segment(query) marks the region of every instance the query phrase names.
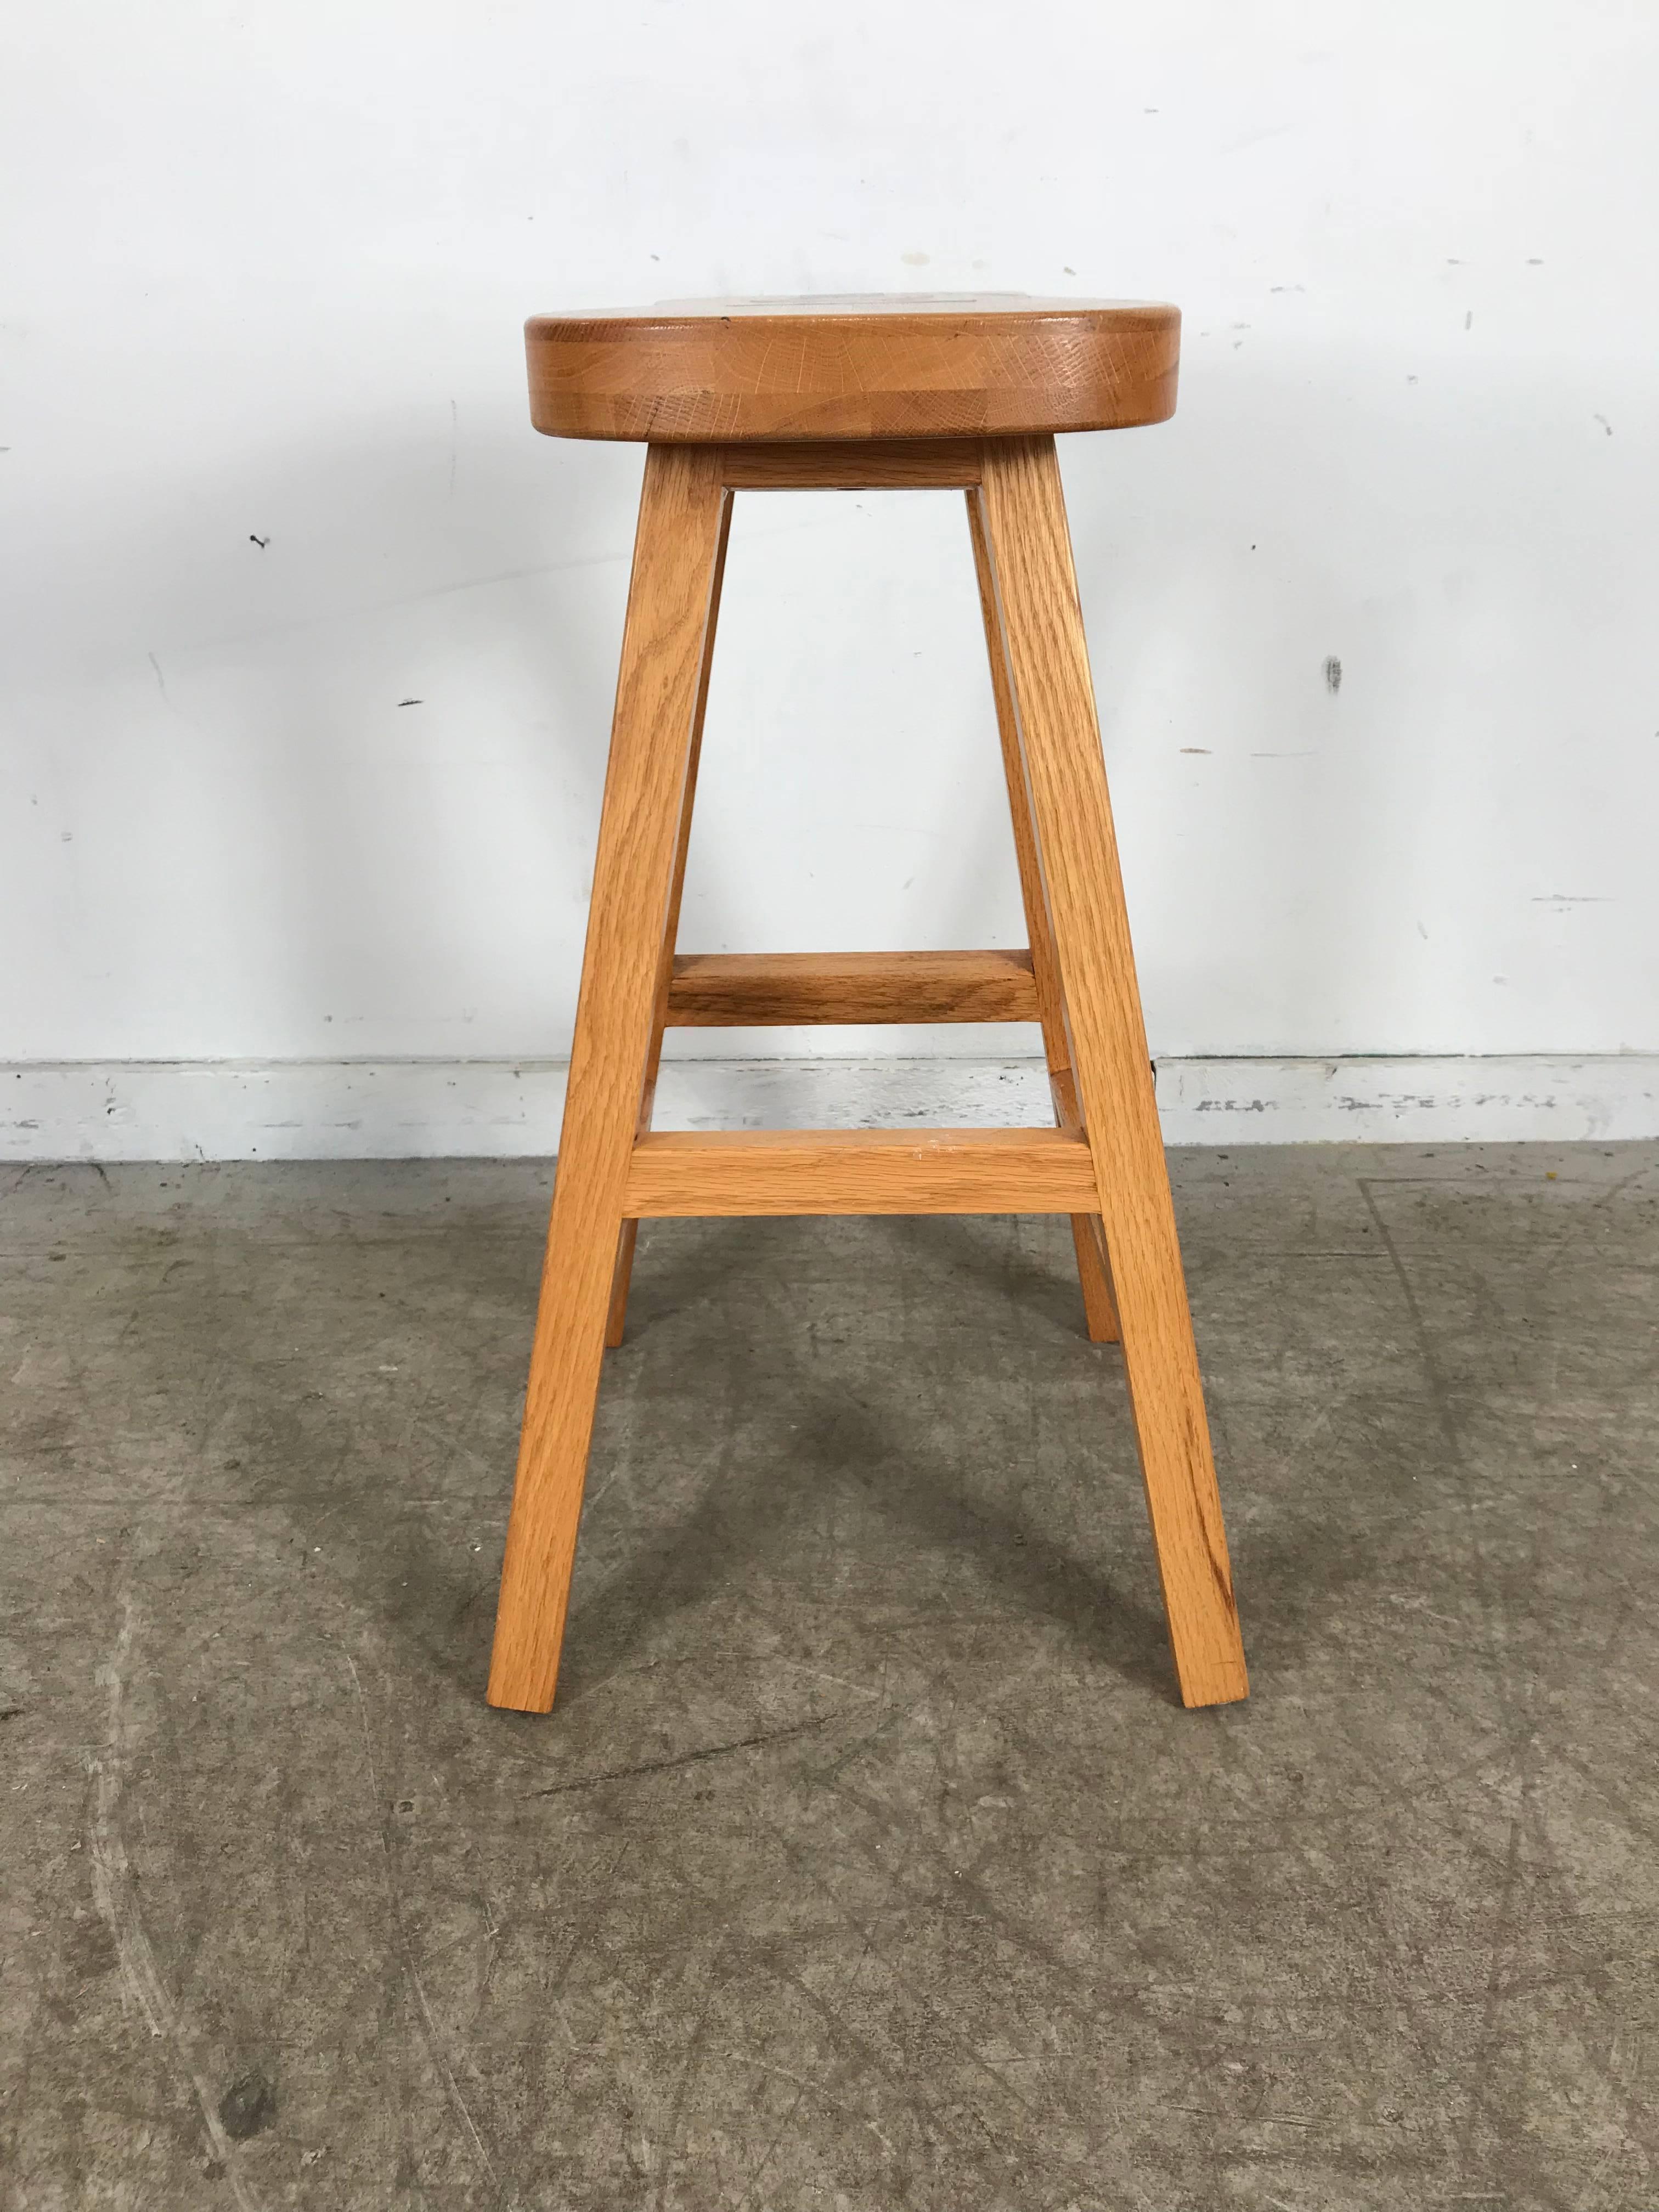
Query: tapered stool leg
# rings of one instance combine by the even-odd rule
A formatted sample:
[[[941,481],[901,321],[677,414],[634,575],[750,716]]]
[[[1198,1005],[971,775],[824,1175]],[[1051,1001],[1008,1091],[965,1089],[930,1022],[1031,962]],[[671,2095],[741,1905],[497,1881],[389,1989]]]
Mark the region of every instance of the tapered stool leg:
[[[491,1705],[545,1712],[552,1704],[622,1219],[623,1188],[639,1121],[651,1051],[713,602],[729,498],[714,455],[692,447],[653,447],[647,453],[567,1097],[488,1691]]]
[[[1018,739],[1085,1127],[1093,1158],[1132,1405],[1181,1693],[1189,1706],[1243,1698],[1248,1686],[1208,1430],[1146,1039],[1059,471],[1051,437],[988,441],[979,500]]]
[[[1046,907],[1020,752],[1018,726],[1001,637],[994,583],[979,499],[972,490],[967,494],[967,507],[986,635],[1020,884],[1047,1066],[1058,1126],[1078,1133],[1082,1128],[1059,985],[1052,932]],[[1079,1215],[1071,1221],[1089,1338],[1095,1342],[1117,1342],[1119,1328],[1101,1221],[1096,1215]]]
[[[651,1127],[668,1010],[669,993],[680,916],[700,756],[732,507],[729,495],[721,513],[680,820],[680,828],[661,951],[651,1043],[637,1127],[637,1134],[644,1135]],[[631,1218],[623,1223],[619,1238],[605,1335],[607,1347],[615,1348],[623,1344],[638,1223]]]

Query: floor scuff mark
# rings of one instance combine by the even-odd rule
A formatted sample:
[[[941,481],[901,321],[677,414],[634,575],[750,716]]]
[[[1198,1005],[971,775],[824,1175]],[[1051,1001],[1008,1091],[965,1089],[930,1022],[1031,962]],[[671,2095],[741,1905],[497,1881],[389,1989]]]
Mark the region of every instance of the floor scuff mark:
[[[126,1990],[147,2024],[150,2037],[168,2042],[175,2064],[193,2091],[212,2160],[229,2182],[240,2212],[259,2212],[259,2202],[239,2169],[234,2145],[218,2117],[210,2090],[191,2060],[185,2038],[137,1908],[133,1878],[123,1839],[119,1814],[125,1761],[125,1694],[136,1626],[136,1609],[130,1592],[123,1590],[121,1627],[112,1652],[95,1677],[110,1696],[104,1749],[90,1762],[95,1792],[88,1841],[94,1901],[112,1938]]]

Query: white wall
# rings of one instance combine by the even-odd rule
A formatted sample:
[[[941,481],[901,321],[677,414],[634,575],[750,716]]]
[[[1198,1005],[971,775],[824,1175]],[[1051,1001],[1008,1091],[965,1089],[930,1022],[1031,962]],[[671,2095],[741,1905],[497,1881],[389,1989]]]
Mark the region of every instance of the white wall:
[[[288,0],[282,8],[63,0],[14,18],[0,100],[5,246],[0,471],[6,547],[0,841],[0,1060],[556,1058],[567,1048],[641,454],[538,439],[527,427],[519,325],[526,312],[725,290],[984,288],[1174,298],[1188,315],[1181,413],[1165,428],[1066,442],[1063,453],[1155,1050],[1163,1054],[1613,1054],[1659,1049],[1659,376],[1653,217],[1659,203],[1659,10],[1648,0],[1298,0],[1008,5],[971,0],[462,6],[459,0]],[[739,501],[683,944],[704,949],[1008,942],[1020,933],[964,531],[952,495],[821,495]],[[788,1050],[915,1052],[905,1034],[813,1032]],[[1007,1034],[933,1032],[927,1049],[1006,1050]]]

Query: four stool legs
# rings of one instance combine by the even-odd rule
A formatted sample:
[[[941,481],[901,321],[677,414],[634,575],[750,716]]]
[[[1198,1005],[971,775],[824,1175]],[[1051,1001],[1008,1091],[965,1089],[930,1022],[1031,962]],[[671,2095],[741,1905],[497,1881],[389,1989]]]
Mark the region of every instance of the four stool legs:
[[[620,1338],[635,1234],[629,1211],[967,1210],[982,1178],[978,1210],[1020,1210],[1030,1175],[1030,1211],[1099,1203],[1072,1218],[1091,1337],[1121,1338],[1180,1688],[1189,1706],[1226,1702],[1248,1694],[1244,1663],[1133,958],[1060,484],[1052,438],[830,449],[651,447],[647,457],[567,1100],[489,1688],[492,1705],[545,1712],[553,1698],[603,1347]],[[1060,1134],[833,1139],[795,1173],[815,1181],[764,1198],[737,1149],[699,1146],[718,1188],[665,1207],[629,1168],[647,1132],[663,1037],[732,483],[951,483],[965,486],[1030,942],[1030,968]],[[886,983],[902,988],[902,956],[878,957]],[[847,1166],[865,1171],[857,1195],[834,1187]],[[763,1168],[768,1139],[743,1148]]]

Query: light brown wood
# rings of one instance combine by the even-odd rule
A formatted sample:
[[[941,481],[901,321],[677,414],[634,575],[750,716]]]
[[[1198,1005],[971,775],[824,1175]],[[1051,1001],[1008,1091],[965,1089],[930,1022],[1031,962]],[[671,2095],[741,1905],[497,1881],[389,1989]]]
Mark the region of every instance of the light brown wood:
[[[1175,409],[1180,314],[1170,305],[990,295],[927,295],[672,302],[633,311],[594,310],[533,318],[526,327],[533,422],[540,431],[564,436],[698,443],[982,437],[1107,428],[1163,421]]]
[[[668,1009],[708,699],[733,504],[728,496],[722,507],[702,649],[674,866],[659,954],[652,1038],[635,1133],[642,1135],[651,1127]],[[605,1332],[606,1348],[617,1348],[624,1340],[627,1309],[638,1233],[637,1219],[624,1219],[619,1234]]]
[[[988,447],[979,503],[1079,1095],[1096,1171],[1097,1200],[1111,1261],[1127,1374],[1181,1693],[1189,1706],[1242,1698],[1248,1685],[1203,1398],[1150,1067],[1060,477],[1052,440],[1035,437]]]
[[[1095,1200],[1095,1171],[1089,1147],[1082,1139],[1049,1129],[933,1130],[878,1129],[847,1131],[663,1132],[641,1138],[635,1149],[622,1202],[634,1217],[772,1215],[1071,1212]]]
[[[788,444],[737,444],[720,448],[722,480],[732,489],[966,489],[981,482],[982,447],[979,439],[913,438],[884,441],[803,441]]]
[[[994,584],[979,502],[969,494],[967,507],[1029,944],[1036,998],[1058,1126],[1073,1134],[1083,1134],[1084,1126],[1072,1073],[1054,945],[1027,796],[1018,726],[997,610]],[[1073,1217],[1072,1228],[1088,1335],[1095,1342],[1116,1342],[1120,1333],[1102,1222],[1093,1212]]]
[[[666,1018],[670,1026],[770,1026],[963,1022],[1035,1023],[1039,1016],[1030,952],[989,950],[781,955],[689,955],[674,958]]]
[[[1097,1214],[1078,1214],[1072,1217],[1071,1226],[1085,1308],[1086,1330],[1091,1342],[1120,1343],[1121,1330],[1103,1219]],[[1068,1133],[1086,1138],[1086,1132],[1070,1069],[1050,1072],[1050,1087],[1058,1127]]]
[[[1194,1705],[1248,1693],[1226,1548],[1144,1035],[1052,431],[1159,420],[1173,408],[1179,319],[1173,310],[1070,302],[937,300],[695,304],[632,317],[572,316],[531,325],[528,336],[538,426],[563,434],[650,439],[568,1102],[489,1682],[492,1703],[543,1711],[552,1703],[603,1342],[622,1326],[635,1219],[661,1214],[1060,1211],[1071,1216],[1091,1335],[1121,1334],[1182,1696]],[[1031,948],[1029,954],[673,957],[732,488],[890,485],[966,488]],[[1058,1127],[1053,1130],[650,1133],[652,1100],[666,1024],[1030,1018],[1042,1024]]]
[[[553,1699],[623,1207],[647,1073],[723,520],[729,498],[708,456],[689,447],[656,447],[647,460],[574,1036],[488,1692],[492,1705],[544,1712]]]

